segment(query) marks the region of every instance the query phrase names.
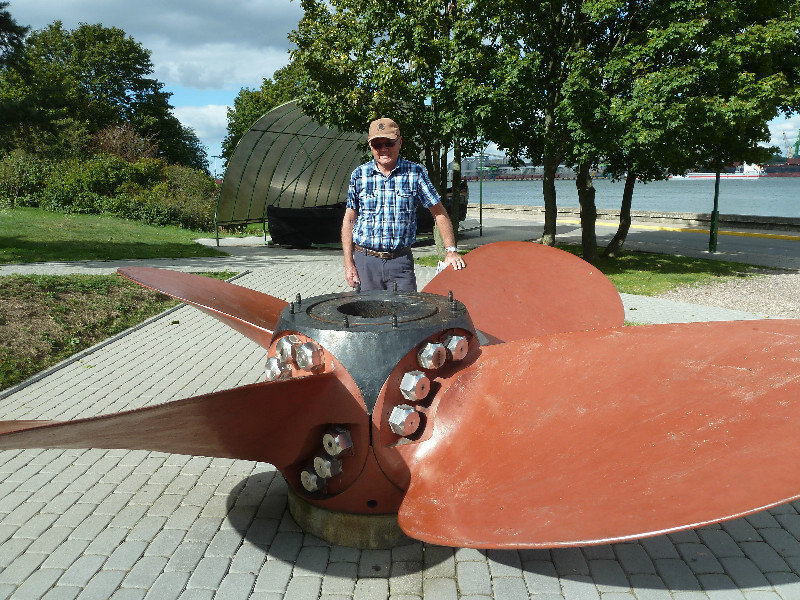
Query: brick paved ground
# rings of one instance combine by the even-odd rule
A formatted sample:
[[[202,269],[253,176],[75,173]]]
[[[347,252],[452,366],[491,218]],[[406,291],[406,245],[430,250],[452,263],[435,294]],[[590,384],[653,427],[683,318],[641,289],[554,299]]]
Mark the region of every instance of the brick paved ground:
[[[548,551],[479,551],[413,543],[390,550],[362,551],[331,545],[301,532],[286,511],[286,483],[270,464],[148,452],[91,449],[0,451],[0,598],[95,599],[326,599],[461,600],[533,598],[537,600],[728,600],[787,600],[800,598],[800,503],[786,505],[724,524],[629,543]],[[257,381],[262,377],[264,350],[192,307],[183,307],[110,343],[1,400],[0,419],[71,419],[153,404]],[[288,299],[343,289],[339,261],[330,257],[259,268],[236,282]],[[422,284],[432,273],[423,269],[420,278]]]

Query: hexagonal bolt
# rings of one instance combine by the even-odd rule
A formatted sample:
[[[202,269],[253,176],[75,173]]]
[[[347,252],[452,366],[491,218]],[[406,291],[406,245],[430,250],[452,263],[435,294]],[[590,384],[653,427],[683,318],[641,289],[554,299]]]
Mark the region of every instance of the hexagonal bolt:
[[[451,335],[446,337],[443,343],[452,359],[456,361],[462,360],[467,354],[469,350],[469,343],[465,336]]]
[[[283,361],[276,357],[269,357],[266,362],[266,379],[269,381],[277,381],[289,379],[292,373],[291,367]]]
[[[303,487],[307,492],[312,493],[317,492],[324,488],[327,484],[327,480],[316,473],[315,469],[311,467],[306,467],[301,473],[301,483]]]
[[[441,367],[444,363],[447,357],[447,352],[445,348],[441,343],[435,342],[428,342],[418,351],[418,360],[421,367],[427,369],[435,369]]]
[[[328,454],[334,457],[338,457],[352,448],[353,444],[351,436],[348,430],[344,428],[338,427],[324,434],[323,439],[323,447]]]
[[[430,390],[430,381],[423,372],[416,370],[405,373],[401,379],[400,390],[404,398],[412,402],[418,402],[426,398]]]
[[[314,469],[319,476],[326,479],[336,476],[342,472],[342,463],[339,459],[328,456],[317,456],[314,460]]]
[[[418,430],[420,423],[420,414],[414,410],[410,405],[399,405],[394,407],[389,417],[389,425],[392,431],[399,436],[406,437],[412,434]]]
[[[302,344],[301,340],[295,335],[288,335],[283,337],[277,342],[276,349],[276,356],[282,361],[288,364],[294,362],[296,348]]]
[[[322,351],[314,342],[306,342],[295,348],[295,362],[300,369],[307,370],[312,370],[316,369],[322,365]]]

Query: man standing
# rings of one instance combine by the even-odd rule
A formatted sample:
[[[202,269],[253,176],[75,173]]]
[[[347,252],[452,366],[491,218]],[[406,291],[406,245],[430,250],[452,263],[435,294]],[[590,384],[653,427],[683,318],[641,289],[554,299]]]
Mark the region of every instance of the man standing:
[[[425,170],[421,165],[399,158],[402,141],[398,125],[392,119],[382,118],[374,121],[369,125],[368,138],[374,160],[357,167],[351,177],[341,235],[344,258],[346,282],[353,288],[360,282],[362,290],[391,289],[396,282],[398,290],[416,291],[416,282],[411,245],[415,242],[417,225],[416,206],[418,201],[430,210],[441,233],[447,252],[445,262],[456,270],[466,266],[456,247],[452,224]]]

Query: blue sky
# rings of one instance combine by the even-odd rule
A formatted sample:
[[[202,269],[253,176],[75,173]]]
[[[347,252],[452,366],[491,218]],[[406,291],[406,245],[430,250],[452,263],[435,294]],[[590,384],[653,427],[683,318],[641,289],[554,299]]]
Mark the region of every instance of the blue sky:
[[[298,0],[10,0],[9,11],[19,24],[41,29],[56,20],[62,20],[64,28],[73,28],[80,23],[99,23],[120,28],[152,52],[155,76],[172,95],[171,100],[175,114],[185,125],[192,127],[207,149],[212,171],[221,168],[221,161],[212,157],[221,153],[221,142],[226,132],[226,111],[242,87],[259,87],[264,77],[271,77],[275,70],[289,63],[288,33],[295,28],[303,12]],[[771,121],[772,144],[783,147],[782,133],[794,142],[800,128],[800,114],[789,119],[781,118]]]

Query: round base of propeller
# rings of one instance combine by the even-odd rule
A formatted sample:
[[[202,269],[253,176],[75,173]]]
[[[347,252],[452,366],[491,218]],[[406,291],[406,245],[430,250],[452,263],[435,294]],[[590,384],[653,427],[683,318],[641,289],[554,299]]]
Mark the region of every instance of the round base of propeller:
[[[304,532],[314,535],[328,543],[361,549],[389,549],[396,546],[413,542],[399,527],[397,514],[356,514],[326,510],[308,502],[299,496],[289,488],[288,493],[288,507],[291,515]]]

